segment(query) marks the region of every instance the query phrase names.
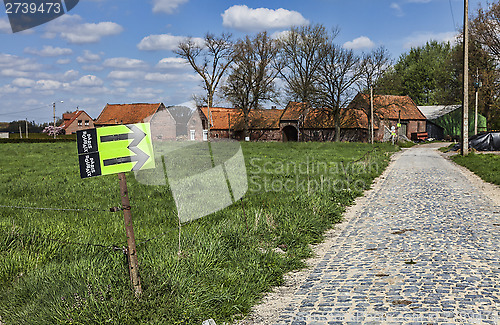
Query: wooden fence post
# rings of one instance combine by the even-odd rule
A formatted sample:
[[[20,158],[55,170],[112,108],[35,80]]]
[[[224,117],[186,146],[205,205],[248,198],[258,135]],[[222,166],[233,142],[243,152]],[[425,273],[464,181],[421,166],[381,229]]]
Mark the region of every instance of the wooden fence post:
[[[136,296],[142,295],[142,289],[139,275],[138,264],[138,260],[135,239],[132,220],[130,203],[129,201],[128,192],[125,173],[121,171],[118,175],[120,183],[120,192],[122,207],[124,213],[124,217],[125,227],[127,239],[128,248],[127,253],[130,278]]]

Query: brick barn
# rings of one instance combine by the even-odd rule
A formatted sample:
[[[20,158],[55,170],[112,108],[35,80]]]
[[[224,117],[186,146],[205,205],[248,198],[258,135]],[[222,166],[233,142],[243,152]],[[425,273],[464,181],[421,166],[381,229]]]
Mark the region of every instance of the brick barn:
[[[397,127],[398,120],[402,126],[398,130],[399,135],[410,139],[418,133],[426,133],[426,118],[419,109],[412,99],[408,96],[380,95],[375,95],[373,100],[374,112],[374,137],[375,141],[388,141],[390,136],[390,131],[392,126]],[[359,93],[348,106],[342,129],[350,130],[352,135],[356,135],[360,139],[354,141],[369,141],[369,122],[368,115],[370,111],[370,95]]]

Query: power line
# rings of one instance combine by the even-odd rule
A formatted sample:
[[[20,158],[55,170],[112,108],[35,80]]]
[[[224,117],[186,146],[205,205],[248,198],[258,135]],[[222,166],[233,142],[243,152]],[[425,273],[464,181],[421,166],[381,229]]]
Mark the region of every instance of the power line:
[[[449,0],[450,11],[451,13],[453,24],[454,29],[457,31],[458,31],[457,25],[456,25],[454,16],[453,9],[452,5],[451,0]]]
[[[0,116],[7,115],[15,115],[21,113],[37,110],[44,108],[47,108],[51,106],[49,105],[44,105],[39,107],[26,110],[19,111],[6,113],[1,113]]]

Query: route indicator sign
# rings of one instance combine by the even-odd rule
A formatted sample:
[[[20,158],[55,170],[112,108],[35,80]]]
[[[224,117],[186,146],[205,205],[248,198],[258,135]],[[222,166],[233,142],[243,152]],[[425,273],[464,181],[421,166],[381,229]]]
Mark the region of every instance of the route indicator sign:
[[[130,171],[136,171],[155,167],[150,128],[149,123],[137,123],[139,124],[118,125],[77,131],[77,144],[81,178],[98,176]]]

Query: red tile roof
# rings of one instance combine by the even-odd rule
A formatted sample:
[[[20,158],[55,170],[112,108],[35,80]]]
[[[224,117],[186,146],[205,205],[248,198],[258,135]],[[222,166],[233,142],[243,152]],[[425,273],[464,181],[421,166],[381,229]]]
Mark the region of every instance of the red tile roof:
[[[281,115],[281,120],[288,120],[286,121],[293,120],[298,120],[310,106],[308,103],[300,102],[294,102],[290,101],[284,111],[282,117]]]
[[[215,107],[210,107],[211,123],[211,129],[224,130],[230,129],[233,130],[244,130],[244,121],[242,109]],[[255,109],[250,111],[249,116],[249,128],[254,129],[279,129],[279,123],[280,117],[283,113],[283,109]],[[206,119],[208,113],[207,107],[202,107],[201,109]]]
[[[59,126],[66,129],[68,127],[73,123],[75,119],[77,119],[80,115],[80,114],[84,112],[83,110],[76,110],[75,112],[71,113],[64,113],[63,116],[64,122]]]
[[[375,95],[373,100],[374,108],[374,116],[379,119],[388,119],[397,120],[399,117],[403,120],[426,120],[425,116],[422,113],[412,99],[408,96],[380,95]],[[350,128],[368,128],[368,118],[366,113],[370,108],[370,100],[369,95],[359,93],[348,106],[348,111],[344,120],[346,123],[345,127]],[[399,116],[399,111],[401,111],[401,116]]]
[[[164,109],[164,105],[161,103],[135,103],[133,104],[107,104],[99,116],[94,122],[95,124],[100,125],[129,124],[139,123],[147,121],[160,109]]]
[[[315,108],[311,108],[307,113],[306,117],[304,121],[304,128],[315,129],[321,129],[334,128],[335,126],[334,118],[329,111],[325,109]]]

